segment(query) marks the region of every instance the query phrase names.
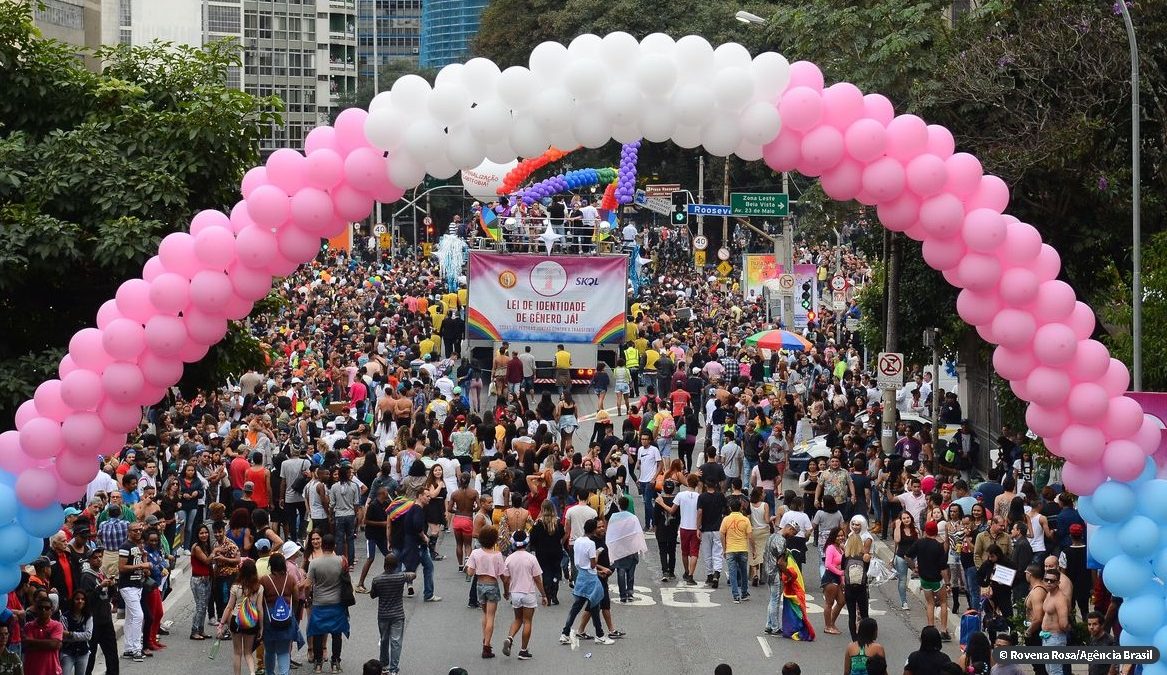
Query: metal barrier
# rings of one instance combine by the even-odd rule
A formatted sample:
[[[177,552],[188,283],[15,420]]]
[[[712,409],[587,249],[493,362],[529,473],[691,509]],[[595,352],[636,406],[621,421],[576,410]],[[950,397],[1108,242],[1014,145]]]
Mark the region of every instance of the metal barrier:
[[[513,216],[500,220],[502,240],[495,240],[489,237],[479,228],[470,238],[468,243],[472,249],[530,253],[548,253],[546,239],[542,237],[549,225],[557,237],[553,242],[551,252],[557,254],[574,254],[583,255],[618,252],[624,249],[620,229],[608,229],[606,221],[589,224],[574,220],[553,220],[549,218],[528,218]]]

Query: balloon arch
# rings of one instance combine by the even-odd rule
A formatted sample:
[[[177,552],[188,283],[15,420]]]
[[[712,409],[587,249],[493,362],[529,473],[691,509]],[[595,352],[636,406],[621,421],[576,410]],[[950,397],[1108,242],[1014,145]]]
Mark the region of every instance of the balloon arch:
[[[548,149],[651,141],[765,162],[771,169],[817,176],[829,197],[875,206],[883,226],[923,242],[923,259],[959,289],[957,312],[995,347],[993,366],[1028,405],[1026,421],[1053,453],[1065,458],[1065,488],[1082,496],[1080,510],[1092,525],[1090,554],[1105,564],[1104,581],[1121,598],[1122,643],[1167,646],[1167,524],[1167,480],[1157,479],[1158,466],[1167,465],[1158,426],[1126,392],[1128,369],[1091,336],[1096,324],[1092,312],[1058,276],[1061,259],[1032,226],[1005,214],[1010,190],[969,154],[956,152],[951,132],[910,115],[896,115],[888,99],[843,82],[826,87],[819,68],[769,52],[753,56],[739,44],[712,46],[700,36],[650,35],[641,41],[620,32],[604,36],[582,35],[566,46],[548,41],[534,48],[527,67],[500,68],[481,57],[443,68],[432,87],[418,75],[405,75],[373,100],[368,111],[351,109],[307,136],[304,153],[283,148],[242,179],[242,197],[230,214],[204,210],[192,219],[190,232],[168,234],[139,277],[125,282],[97,313],[95,326],[77,332],[59,366],[59,377],[43,383],[16,414],[16,430],[0,433],[0,592],[16,586],[21,565],[39,554],[42,540],[62,524],[61,504],[80,499],[98,467],[98,456],[118,452],[141,418],[141,406],[156,403],[183,373],[183,364],[197,361],[269,291],[273,280],[316,256],[320,240],[369,215],[375,201],[393,202],[429,174],[442,179],[484,162],[539,156]],[[1167,667],[1155,663],[1145,673],[1167,673]]]

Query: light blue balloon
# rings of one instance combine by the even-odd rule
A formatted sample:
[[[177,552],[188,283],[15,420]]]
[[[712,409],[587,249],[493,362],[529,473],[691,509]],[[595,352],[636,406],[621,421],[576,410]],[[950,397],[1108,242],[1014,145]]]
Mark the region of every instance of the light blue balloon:
[[[1138,477],[1131,481],[1133,485],[1141,485],[1155,478],[1157,467],[1153,459],[1149,457],[1145,459],[1145,464],[1144,469]]]
[[[0,482],[0,525],[7,524],[13,522],[17,515],[20,504],[12,487]]]
[[[1154,479],[1140,485],[1138,493],[1138,511],[1142,514],[1157,522],[1167,524],[1167,480],[1159,479]]]
[[[1122,548],[1119,541],[1120,526],[1114,525],[1105,525],[1096,529],[1089,537],[1087,543],[1089,555],[1104,565],[1116,556],[1122,554]],[[1163,555],[1164,561],[1167,562],[1167,555]]]
[[[1140,515],[1133,515],[1119,530],[1119,541],[1124,553],[1135,558],[1150,558],[1160,547],[1160,533],[1159,526],[1148,517]]]
[[[29,536],[19,524],[11,523],[0,527],[0,565],[4,565],[17,563],[24,554],[28,547]]]
[[[1123,554],[1111,558],[1105,565],[1103,572],[1103,578],[1106,585],[1112,594],[1126,598],[1134,597],[1152,578],[1151,565]]]
[[[1128,484],[1115,481],[1107,481],[1098,487],[1093,496],[1093,506],[1099,517],[1108,522],[1115,523],[1120,523],[1126,520],[1133,511],[1136,503],[1136,495],[1134,491]]]
[[[1077,502],[1077,509],[1080,515],[1089,523],[1098,525],[1102,525],[1106,522],[1098,514],[1093,504],[1093,497],[1088,495],[1080,497]]]
[[[1124,599],[1119,611],[1119,619],[1123,628],[1136,635],[1154,635],[1167,619],[1167,607],[1162,598],[1146,595]]]
[[[0,565],[0,594],[6,594],[16,589],[20,582],[21,578],[21,570],[20,566],[13,564]]]
[[[0,484],[5,485],[9,487],[14,488],[16,483],[16,476],[6,471],[0,470]]]
[[[1144,664],[1141,671],[1142,675],[1167,675],[1167,665],[1161,661],[1160,662],[1149,664]],[[1139,646],[1145,646],[1146,643],[1142,643],[1144,644]],[[1159,653],[1163,654],[1162,649]]]
[[[19,564],[24,565],[30,564],[44,553],[45,543],[44,539],[31,536],[28,536],[26,541],[27,547],[25,551],[18,561]]]
[[[19,523],[29,535],[40,538],[47,538],[59,530],[64,521],[64,512],[59,504],[53,504],[48,507],[39,510],[21,509],[17,518]]]
[[[1152,643],[1154,634],[1139,634],[1128,631],[1125,627],[1121,632],[1119,638],[1120,645],[1125,646],[1145,646]]]

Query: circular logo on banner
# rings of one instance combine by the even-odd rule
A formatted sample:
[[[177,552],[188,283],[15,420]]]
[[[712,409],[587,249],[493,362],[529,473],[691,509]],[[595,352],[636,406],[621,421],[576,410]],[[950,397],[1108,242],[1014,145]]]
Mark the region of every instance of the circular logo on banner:
[[[507,289],[513,288],[517,283],[517,276],[512,270],[506,270],[499,274],[498,278],[498,282],[501,287]]]
[[[529,279],[532,289],[537,293],[546,297],[550,297],[560,294],[567,286],[567,274],[564,268],[558,263],[554,261],[543,261],[530,270]]]

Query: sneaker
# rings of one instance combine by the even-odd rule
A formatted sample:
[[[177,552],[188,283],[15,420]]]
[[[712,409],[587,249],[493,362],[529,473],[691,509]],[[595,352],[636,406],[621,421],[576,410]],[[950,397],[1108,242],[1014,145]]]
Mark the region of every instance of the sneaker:
[[[340,664],[335,662],[330,664],[330,673],[334,674],[341,673],[342,671]]]
[[[474,603],[468,603],[467,608],[474,609],[476,610],[481,608],[480,604]]]
[[[735,604],[741,604],[741,599],[736,597],[731,601]]]
[[[690,586],[696,586],[697,584],[694,577],[690,576],[686,576],[684,579],[685,583]]]
[[[610,645],[615,644],[615,640],[607,636],[601,636],[594,639],[595,644],[604,645]]]
[[[504,655],[510,657],[513,643],[513,637],[507,637],[503,643],[502,651]]]
[[[524,649],[519,651],[517,657],[518,660],[529,660],[533,658],[533,656],[528,650]]]
[[[945,642],[950,642],[952,639],[949,633],[944,631],[941,635],[941,640]]]
[[[131,657],[134,662],[145,662],[145,657],[142,651],[132,653]]]
[[[315,674],[319,674],[323,672],[323,669],[322,664],[315,664],[313,668],[313,673]]]
[[[483,645],[482,650],[482,658],[485,659],[494,658],[495,656],[492,649],[490,645]]]
[[[748,601],[752,598],[749,594],[744,594],[741,598],[742,601]]]
[[[613,630],[608,633],[608,637],[615,639],[620,639],[625,637],[627,633],[617,630]]]
[[[575,632],[575,636],[578,640],[582,641],[594,639],[593,637],[585,632]]]
[[[715,574],[715,575],[712,581],[711,588],[716,590],[719,586],[719,582],[720,574]]]
[[[559,637],[559,644],[564,645],[571,645],[571,638],[566,634],[561,634]]]
[[[768,627],[765,627],[763,631],[764,635],[775,635],[776,631]]]
[[[660,580],[659,579],[660,583],[667,583],[670,579],[669,575],[665,574]]]
[[[442,598],[438,596],[434,595],[429,598],[425,598],[423,602],[434,603],[441,602]]]
[[[901,604],[901,609],[904,610],[909,610],[910,608],[909,603],[905,602]]]

